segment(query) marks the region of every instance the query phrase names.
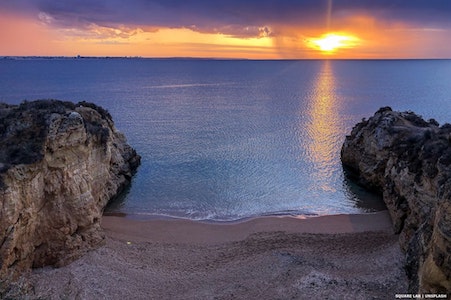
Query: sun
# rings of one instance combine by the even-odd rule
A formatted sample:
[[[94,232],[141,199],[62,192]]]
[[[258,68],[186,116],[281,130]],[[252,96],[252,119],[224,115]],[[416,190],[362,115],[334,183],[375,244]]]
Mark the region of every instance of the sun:
[[[335,33],[328,33],[318,37],[308,38],[306,42],[309,47],[320,51],[326,54],[331,54],[341,48],[352,48],[359,44],[359,38],[352,35]]]

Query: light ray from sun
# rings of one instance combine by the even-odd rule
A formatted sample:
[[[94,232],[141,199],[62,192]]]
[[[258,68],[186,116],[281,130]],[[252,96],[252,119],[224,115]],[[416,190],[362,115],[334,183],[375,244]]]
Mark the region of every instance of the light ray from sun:
[[[328,0],[327,6],[326,19],[326,25],[328,31],[330,28],[331,19],[332,11],[332,0]]]

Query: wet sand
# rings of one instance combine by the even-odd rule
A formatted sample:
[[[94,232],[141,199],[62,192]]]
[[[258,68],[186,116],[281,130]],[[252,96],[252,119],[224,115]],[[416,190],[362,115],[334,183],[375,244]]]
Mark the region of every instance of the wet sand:
[[[176,219],[138,220],[126,217],[105,216],[101,222],[107,236],[105,245],[67,266],[59,269],[46,268],[34,270],[29,279],[34,288],[34,296],[49,299],[324,299],[393,299],[395,294],[407,291],[407,280],[402,268],[403,256],[399,248],[397,235],[393,235],[389,215],[385,211],[372,214],[327,216],[302,219],[291,217],[263,217],[232,223],[206,223]]]

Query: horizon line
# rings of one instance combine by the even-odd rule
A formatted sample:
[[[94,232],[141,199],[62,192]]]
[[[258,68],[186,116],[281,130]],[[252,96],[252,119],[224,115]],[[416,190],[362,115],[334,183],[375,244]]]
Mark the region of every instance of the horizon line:
[[[132,59],[165,60],[201,60],[234,61],[316,61],[333,60],[337,61],[352,60],[365,60],[370,61],[381,60],[379,61],[388,60],[450,60],[451,58],[387,58],[317,58],[272,58],[268,59],[262,58],[238,58],[216,57],[186,57],[182,56],[160,57],[131,56],[92,56],[74,55],[76,56],[60,55],[0,55],[0,59],[71,59]]]

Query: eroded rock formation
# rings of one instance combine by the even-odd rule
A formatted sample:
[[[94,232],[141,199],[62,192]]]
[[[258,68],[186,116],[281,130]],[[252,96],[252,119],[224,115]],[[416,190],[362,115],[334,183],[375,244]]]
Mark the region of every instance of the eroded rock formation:
[[[441,126],[433,119],[427,122],[412,112],[394,112],[388,106],[376,112],[369,120],[363,120],[354,127],[350,136],[347,136],[341,151],[342,164],[360,184],[381,193],[392,218],[395,232],[400,234],[400,244],[406,255],[406,271],[410,281],[410,292],[451,292],[451,127],[450,123]]]
[[[104,238],[100,228],[100,219],[104,208],[109,200],[122,190],[131,180],[132,174],[140,162],[140,157],[126,142],[125,137],[117,131],[108,112],[94,104],[82,102],[77,104],[52,100],[41,100],[32,102],[25,102],[18,106],[4,104],[0,105],[0,278],[13,277],[31,268],[49,265],[63,265],[78,257],[88,250],[99,245]]]

